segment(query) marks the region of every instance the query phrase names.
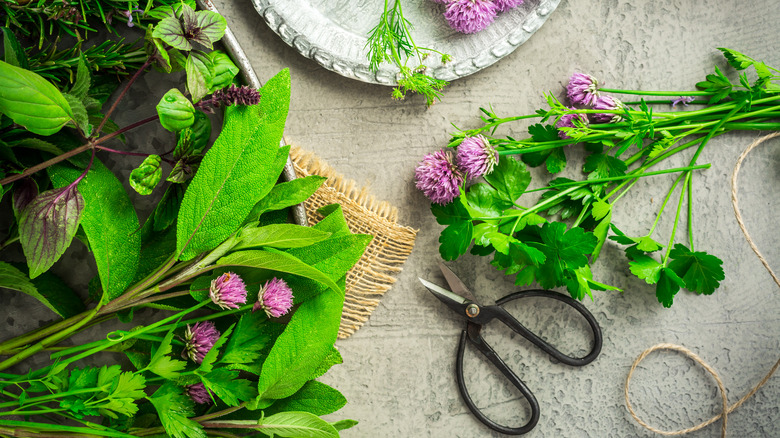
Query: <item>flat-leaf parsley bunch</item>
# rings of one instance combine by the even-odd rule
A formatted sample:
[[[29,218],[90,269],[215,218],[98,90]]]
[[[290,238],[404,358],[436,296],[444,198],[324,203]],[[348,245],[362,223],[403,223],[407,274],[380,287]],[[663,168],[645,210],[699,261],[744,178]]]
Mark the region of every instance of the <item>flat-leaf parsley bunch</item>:
[[[351,419],[332,423],[318,417],[339,410],[347,402],[337,390],[315,380],[343,359],[334,347],[343,304],[346,272],[358,261],[372,236],[351,234],[339,205],[322,208],[323,220],[311,228],[288,223],[288,208],[306,200],[325,180],[314,176],[276,184],[288,158],[289,147],[279,147],[289,107],[291,78],[285,69],[259,90],[234,85],[237,68],[225,53],[211,48],[225,34],[225,18],[209,11],[195,11],[190,3],[178,3],[158,9],[159,19],[145,27],[144,62],[105,112],[103,90],[95,90],[95,66],[79,53],[75,78],[63,88],[28,68],[27,52],[13,33],[3,30],[7,43],[0,71],[0,195],[11,197],[7,215],[10,221],[1,245],[0,288],[31,295],[62,318],[30,332],[0,342],[0,435],[27,436],[139,437],[166,434],[173,437],[240,436],[246,433],[292,437],[337,437],[340,430],[356,424]],[[154,115],[120,128],[109,119],[132,85],[151,66],[164,72],[185,71],[186,90],[172,89],[159,99]],[[97,270],[86,301],[50,270],[70,246],[83,244],[91,251]],[[105,154],[143,157],[143,162],[129,174],[129,185],[140,194],[160,196],[152,213],[142,224],[122,183],[100,159]],[[151,324],[109,332],[105,338],[78,345],[62,343],[86,328],[112,320],[131,321],[136,313],[149,307],[170,310],[173,314]],[[158,122],[171,133],[171,149],[163,153],[126,152],[121,142],[124,132]],[[103,351],[125,356],[131,365],[83,366],[82,360]],[[217,139],[209,146],[212,123],[206,112],[222,111],[223,119]],[[41,368],[29,368],[27,358],[46,353],[52,361]]]
[[[733,50],[720,49],[735,70],[754,69],[754,82],[743,72],[734,84],[718,69],[696,85],[699,91],[678,92],[606,89],[591,75],[574,73],[566,89],[571,108],[548,94],[548,108],[529,115],[501,118],[489,109],[483,109],[483,126],[455,133],[447,148],[426,156],[416,169],[417,186],[433,201],[431,209],[439,223],[446,226],[439,239],[441,256],[452,261],[469,251],[476,255],[493,255],[492,265],[510,275],[516,275],[516,285],[536,283],[545,288],[565,286],[574,298],[592,297],[591,290],[618,290],[593,279],[590,264],[597,259],[607,238],[623,245],[631,273],[655,287],[658,301],[668,308],[681,287],[706,296],[713,293],[725,277],[720,258],[694,247],[693,216],[693,183],[695,172],[710,167],[697,161],[712,137],[736,130],[780,130],[780,71]],[[678,174],[662,201],[654,223],[645,235],[626,236],[612,220],[614,208],[639,179],[664,174]],[[582,169],[586,176],[580,180],[557,177],[541,188],[529,189],[532,177],[526,166],[544,166],[551,175],[562,171],[567,166],[566,149],[580,144],[588,154]],[[496,137],[496,128],[506,123],[536,118],[541,121],[528,127],[529,138]],[[687,166],[676,168],[660,167],[666,159],[690,149],[694,149]],[[664,212],[673,217],[671,234],[661,241],[655,230]],[[655,96],[661,99],[621,102],[614,94]],[[524,194],[542,191],[540,199],[530,206],[521,204]],[[657,111],[660,105],[700,107],[684,111]],[[678,228],[687,221],[687,239],[679,239]]]

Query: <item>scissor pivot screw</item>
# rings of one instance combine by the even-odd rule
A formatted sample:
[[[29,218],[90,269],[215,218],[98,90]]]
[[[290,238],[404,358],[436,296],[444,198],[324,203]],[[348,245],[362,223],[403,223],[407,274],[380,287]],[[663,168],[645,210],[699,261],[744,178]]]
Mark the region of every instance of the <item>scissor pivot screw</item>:
[[[476,304],[469,304],[466,308],[466,315],[469,317],[475,317],[479,314],[480,310],[479,306]]]

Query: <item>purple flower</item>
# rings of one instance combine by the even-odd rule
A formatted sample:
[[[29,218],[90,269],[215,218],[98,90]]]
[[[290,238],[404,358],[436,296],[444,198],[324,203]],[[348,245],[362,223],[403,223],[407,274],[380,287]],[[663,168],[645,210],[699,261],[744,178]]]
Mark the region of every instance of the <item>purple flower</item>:
[[[204,404],[211,405],[213,401],[212,400],[211,395],[214,393],[207,389],[203,383],[196,383],[198,384],[186,385],[185,388],[185,392],[195,403],[200,404]]]
[[[451,1],[449,0],[430,0],[433,1],[434,3],[443,4],[447,4]]]
[[[230,85],[229,87],[214,92],[212,96],[212,103],[216,105],[222,105],[226,106],[235,105],[255,105],[260,102],[261,96],[257,90],[248,86],[244,86],[238,87],[234,85]]]
[[[464,182],[464,176],[457,166],[453,164],[450,151],[440,150],[439,151],[426,155],[415,170],[416,187],[424,193],[432,202],[443,205],[449,203],[460,194],[459,186]]]
[[[214,303],[224,309],[234,309],[238,308],[240,304],[246,303],[247,292],[243,280],[236,274],[228,271],[212,281],[209,292],[209,296]]]
[[[195,323],[192,327],[188,324],[184,334],[185,348],[181,356],[186,356],[198,364],[202,363],[204,357],[214,345],[220,336],[220,332],[216,328],[212,322],[208,321]]]
[[[592,105],[595,99],[599,96],[597,80],[590,75],[577,72],[575,72],[572,76],[567,86],[567,95],[572,105]]]
[[[258,296],[258,300],[253,307],[253,312],[262,308],[269,318],[282,316],[289,311],[293,304],[293,293],[291,289],[284,280],[275,277],[264,284]]]
[[[558,134],[561,139],[567,139],[571,138],[568,134],[561,130],[560,128],[567,127],[579,127],[575,125],[575,120],[579,121],[581,125],[588,126],[588,120],[584,114],[574,113],[567,113],[562,116],[556,124],[556,127],[559,129]],[[571,110],[577,110],[574,108],[567,108]]]
[[[496,6],[491,0],[452,0],[447,4],[444,16],[452,28],[462,33],[470,34],[478,32],[484,29],[493,22],[498,11]]]
[[[499,12],[503,12],[517,7],[522,4],[523,4],[524,0],[493,0],[493,2],[496,6]]]
[[[689,96],[681,96],[676,99],[672,101],[671,106],[673,109],[676,108],[676,105],[681,103],[685,106],[687,107],[689,103],[693,101],[695,97]]]
[[[477,178],[492,172],[498,160],[498,153],[484,136],[478,135],[473,137],[466,137],[458,147],[457,152],[456,161],[459,168],[464,171],[470,179]]]
[[[139,9],[131,9],[133,10],[128,10],[120,12],[124,15],[124,16],[128,18],[127,25],[127,26],[131,28],[134,27],[133,18],[133,13],[136,12],[143,12],[143,10]]]
[[[622,111],[624,107],[623,103],[621,101],[610,96],[600,96],[595,101],[593,107],[594,109],[603,110],[615,110]],[[623,117],[619,114],[609,113],[598,113],[593,115],[593,120],[597,123],[616,123],[622,121]]]

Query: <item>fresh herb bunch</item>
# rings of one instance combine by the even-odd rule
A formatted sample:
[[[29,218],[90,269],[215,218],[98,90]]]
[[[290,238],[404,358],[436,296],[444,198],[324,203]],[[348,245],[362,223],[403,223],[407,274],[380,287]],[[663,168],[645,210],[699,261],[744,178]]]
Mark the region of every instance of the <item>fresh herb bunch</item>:
[[[400,69],[397,76],[398,86],[393,89],[392,98],[399,100],[404,99],[409,91],[425,96],[427,105],[431,105],[437,100],[441,100],[443,88],[449,83],[426,74],[427,67],[423,62],[433,53],[437,54],[443,64],[451,60],[451,56],[433,49],[418,47],[413,40],[411,33],[413,29],[412,23],[404,17],[401,0],[395,0],[391,8],[389,0],[385,0],[383,12],[380,16],[378,24],[370,31],[368,40],[365,47],[368,51],[369,69],[374,72],[378,71],[380,65],[385,62],[394,64]],[[416,68],[409,66],[410,59],[414,59],[417,64]]]
[[[0,287],[33,296],[63,319],[0,343],[0,436],[171,436],[176,437],[235,436],[238,428],[265,435],[338,437],[338,431],[356,424],[351,420],[329,423],[317,417],[340,409],[346,401],[338,391],[314,380],[342,359],[334,347],[343,304],[346,272],[361,256],[371,236],[351,234],[339,206],[324,207],[324,220],[310,228],[287,223],[287,208],[306,200],[324,181],[314,176],[276,184],[288,157],[289,147],[279,147],[289,106],[290,72],[282,71],[259,90],[233,85],[238,69],[224,52],[209,50],[223,35],[227,25],[220,15],[181,3],[169,8],[145,33],[147,58],[106,112],[84,54],[79,54],[75,82],[64,91],[26,67],[26,53],[15,38],[0,63],[0,196],[11,196],[10,226],[0,248],[4,259],[18,242],[26,264],[0,262]],[[121,128],[109,120],[132,85],[151,65],[165,72],[186,71],[186,94],[172,88],[160,99],[154,115]],[[97,274],[89,286],[94,308],[49,270],[75,239],[85,243],[96,260]],[[100,160],[104,153],[143,156],[145,161],[128,176],[131,187],[142,195],[160,194],[164,163],[170,166],[166,187],[151,216],[142,224],[121,182]],[[105,339],[70,347],[57,346],[85,328],[118,318],[127,323],[146,306],[177,312],[152,324],[109,333]],[[157,121],[176,136],[176,147],[161,154],[122,151],[118,141],[125,132]],[[79,361],[102,351],[125,355],[133,366],[79,367]],[[49,352],[52,364],[19,375],[8,372],[40,352]],[[218,139],[208,148],[212,125],[205,113],[218,107],[224,108],[224,119]],[[9,416],[24,416],[26,421],[8,420]]]
[[[780,71],[733,50],[721,49],[731,67],[741,71],[753,66],[756,78],[752,84],[744,71],[739,76],[739,83],[733,83],[717,68],[691,92],[622,90],[601,88],[595,78],[576,72],[566,90],[571,103],[586,109],[567,107],[551,95],[547,95],[548,109],[539,109],[535,114],[502,118],[489,109],[483,109],[483,126],[455,133],[448,146],[457,148],[428,155],[417,169],[417,186],[433,200],[432,211],[439,223],[446,226],[439,239],[442,258],[452,261],[464,254],[472,243],[471,254],[487,256],[494,253],[492,264],[509,275],[516,275],[516,285],[536,283],[545,288],[565,286],[574,298],[592,297],[591,290],[619,290],[593,279],[590,264],[596,261],[607,238],[623,245],[631,273],[655,287],[657,298],[666,308],[672,305],[675,294],[682,288],[706,295],[712,294],[725,277],[720,258],[694,248],[693,185],[695,171],[710,167],[697,161],[712,137],[736,130],[780,130]],[[640,178],[664,174],[677,174],[648,233],[638,236],[627,236],[612,221],[614,207]],[[532,177],[526,166],[544,166],[551,175],[567,167],[566,149],[578,143],[588,152],[583,168],[586,178],[577,181],[560,177],[552,180],[543,188],[529,189]],[[534,118],[542,119],[528,128],[530,137],[520,140],[495,135],[496,129],[505,123]],[[674,225],[665,245],[657,240],[656,226],[675,195],[679,198],[673,211]],[[656,170],[664,160],[695,147],[688,166]],[[656,96],[662,99],[625,102],[601,93]],[[702,106],[697,110],[664,112],[654,110],[658,105]],[[527,207],[520,204],[523,195],[540,191],[544,192],[534,204]],[[679,243],[678,228],[687,221],[687,244]],[[485,180],[466,187],[465,182],[482,176]],[[518,154],[522,162],[510,157]]]

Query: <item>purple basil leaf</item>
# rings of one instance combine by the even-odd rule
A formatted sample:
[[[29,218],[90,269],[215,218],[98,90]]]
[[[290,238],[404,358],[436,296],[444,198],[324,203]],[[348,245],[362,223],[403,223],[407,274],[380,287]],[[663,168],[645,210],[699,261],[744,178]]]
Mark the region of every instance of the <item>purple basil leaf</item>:
[[[17,185],[13,194],[13,208],[15,217],[18,219],[22,212],[38,194],[39,192],[37,184],[30,178],[23,178]]]
[[[33,199],[20,214],[19,223],[20,241],[30,270],[29,274],[30,278],[34,278],[46,271],[57,261],[69,246],[78,229],[82,211],[85,204],[82,196],[75,186],[67,186],[60,189],[55,189],[44,192]]]

